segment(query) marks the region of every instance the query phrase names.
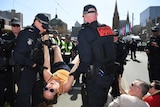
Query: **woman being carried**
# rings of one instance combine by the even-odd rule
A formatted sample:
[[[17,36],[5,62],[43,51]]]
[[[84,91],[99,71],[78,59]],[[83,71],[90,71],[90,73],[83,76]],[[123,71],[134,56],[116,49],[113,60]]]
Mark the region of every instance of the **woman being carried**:
[[[54,72],[52,75],[51,70],[51,65],[49,49],[47,45],[44,45],[44,63],[43,76],[46,83],[46,84],[43,91],[43,96],[45,100],[45,103],[51,104],[55,103],[53,104],[57,103],[57,99],[58,95],[68,92],[72,86],[72,85],[74,81],[74,74],[73,72],[75,71],[79,64],[79,56],[77,55],[73,61],[71,63],[75,65],[73,66],[71,70],[70,67],[64,62],[62,57],[60,48],[57,46],[55,45],[50,47],[52,47],[54,51],[54,62],[52,71]],[[46,35],[43,37],[44,41],[48,40],[49,36],[47,35]]]

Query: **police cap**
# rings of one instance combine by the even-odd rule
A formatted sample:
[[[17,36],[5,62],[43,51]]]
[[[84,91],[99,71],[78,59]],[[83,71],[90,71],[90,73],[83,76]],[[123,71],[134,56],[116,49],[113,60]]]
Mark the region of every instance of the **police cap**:
[[[54,29],[53,34],[58,35],[58,31],[56,29],[55,31]]]
[[[11,25],[20,25],[20,20],[18,18],[14,17],[15,18],[11,19]]]
[[[67,34],[65,37],[68,39],[71,39],[71,35]]]
[[[116,29],[112,30],[114,31],[114,36],[119,36],[119,31]]]
[[[151,28],[152,32],[156,32],[160,29],[156,26],[155,26]]]
[[[83,13],[84,14],[90,13],[97,12],[97,10],[95,6],[91,4],[87,4],[89,5],[84,6]],[[95,9],[95,11],[89,11],[90,7],[91,8]]]
[[[49,19],[47,15],[40,13],[36,15],[35,18],[36,19],[40,21],[41,22],[44,29],[49,29],[49,22],[48,24],[49,20]]]

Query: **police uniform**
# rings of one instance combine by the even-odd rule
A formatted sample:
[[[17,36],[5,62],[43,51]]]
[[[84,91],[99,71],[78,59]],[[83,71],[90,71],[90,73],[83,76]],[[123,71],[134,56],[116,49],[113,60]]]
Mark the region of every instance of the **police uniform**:
[[[136,59],[136,51],[137,47],[137,43],[132,37],[132,41],[131,39],[129,46],[130,44],[131,55],[131,59],[135,59],[134,60]]]
[[[78,51],[80,58],[80,62],[79,66],[76,71],[76,73],[84,73],[85,77],[84,82],[86,86],[86,91],[87,95],[83,97],[84,93],[82,93],[82,95],[83,107],[103,107],[107,99],[108,92],[110,88],[110,86],[112,82],[114,77],[113,72],[113,62],[115,58],[115,51],[113,39],[113,36],[109,36],[114,34],[113,33],[113,32],[109,26],[104,25],[104,26],[99,24],[97,21],[94,21],[90,23],[86,23],[82,25],[82,29],[79,31],[78,38],[78,46],[77,44]],[[89,8],[93,8],[96,9],[95,6],[91,5],[86,5],[84,8],[84,12],[88,10]],[[107,33],[106,34],[105,29],[107,29]],[[85,99],[85,100],[83,99],[84,97]],[[110,35],[108,36],[105,35]]]
[[[114,41],[116,52],[116,59],[115,61],[117,65],[117,68],[115,72],[115,79],[112,85],[112,89],[111,94],[114,98],[120,95],[119,89],[118,78],[120,73],[122,77],[122,75],[124,70],[124,66],[126,63],[127,51],[125,43],[121,40],[119,38],[119,31],[116,29],[114,29],[114,37],[116,40]]]
[[[5,98],[4,102],[9,102],[11,107],[16,107],[14,106],[15,98],[15,88],[14,73],[14,61],[12,60],[14,48],[15,48],[16,41],[17,35],[14,34],[12,29],[12,31],[11,32],[3,34],[1,37],[1,38],[3,42],[2,49],[3,49],[1,54],[3,54],[6,59],[6,64],[2,70],[2,72],[4,75],[4,81],[5,87],[6,89],[2,92],[6,92],[5,93],[4,99]],[[11,20],[11,24],[13,28],[13,26],[15,27],[19,27],[15,29],[17,29],[17,34],[19,30],[20,32],[19,26],[20,28],[20,22],[18,18],[14,18],[12,19]],[[1,97],[3,97],[2,95]]]
[[[118,34],[115,33],[115,35],[113,35],[118,37],[118,40],[113,43],[115,43],[116,53],[116,58],[115,63],[116,61],[119,65],[118,74],[121,74],[122,76],[124,69],[124,65],[126,64],[127,50],[126,45],[123,41],[119,39],[119,31],[115,31],[114,29],[114,32],[118,32],[116,33]]]
[[[11,65],[9,65],[9,59],[11,58],[13,49],[14,49],[15,41],[15,36],[11,31],[10,33],[4,34],[1,38],[4,42],[4,43],[1,48],[1,57],[4,59],[0,62],[3,63],[4,63],[4,64],[0,71],[0,76],[1,80],[0,81],[4,83],[1,84],[1,88],[3,89],[1,92],[2,95],[0,95],[2,97],[0,98],[2,102],[3,101],[0,105],[3,105],[4,103],[4,97],[6,102],[6,99],[9,103],[10,102],[11,107],[14,107],[15,94],[14,85],[13,73],[12,69],[13,70]],[[4,88],[6,88],[6,91],[4,91]],[[5,93],[5,97],[4,95]]]
[[[152,36],[147,44],[147,45],[146,49],[149,50],[149,53],[147,53],[148,57],[148,64],[149,78],[152,83],[152,80],[160,80],[160,65],[159,67],[160,63],[160,35],[157,35],[157,37]],[[154,33],[159,31],[159,28],[157,27],[153,27],[152,30],[153,34]],[[151,44],[154,44],[155,42],[158,46],[158,47]]]
[[[68,63],[66,64],[70,63],[71,59],[71,55],[73,54],[71,54],[74,48],[73,49],[74,46],[72,41],[70,40],[71,38],[68,34],[65,39],[69,39],[67,40],[61,40],[61,46],[62,56],[64,60],[64,62]]]
[[[37,72],[41,70],[39,68],[43,63],[43,53],[42,44],[41,44],[39,39],[41,39],[40,31],[36,26],[32,25],[32,26],[26,28],[20,32],[17,38],[16,49],[15,47],[14,55],[14,59],[16,63],[17,67],[19,67],[20,74],[18,84],[17,82],[18,89],[16,103],[16,107],[38,107],[34,105],[36,99],[34,95],[35,95],[36,91],[34,91],[34,86],[36,83],[37,76]],[[35,20],[37,20],[42,23],[42,25],[46,30],[47,28],[48,17],[43,14],[37,14],[35,18]],[[37,97],[37,99],[39,98],[43,90],[42,90],[43,88],[41,86],[40,90],[36,90],[41,93],[39,93],[39,97]],[[36,62],[36,67],[32,67]]]
[[[59,31],[56,30],[52,31],[53,37],[51,39],[50,37],[52,44],[57,44],[55,45],[61,46],[61,42],[58,36],[58,32]]]
[[[7,64],[4,69],[5,71],[5,79],[4,77],[5,81],[5,85],[6,89],[5,96],[5,101],[6,101],[10,102],[10,106],[13,107],[14,107],[15,95],[15,90],[14,73],[13,69],[14,65],[13,63],[10,63],[13,56],[13,53],[12,53],[14,49],[16,41],[16,36],[12,33],[14,32],[10,32],[10,33],[3,35],[2,39],[3,38],[5,41],[4,46],[3,50],[4,48],[5,55],[7,62]]]

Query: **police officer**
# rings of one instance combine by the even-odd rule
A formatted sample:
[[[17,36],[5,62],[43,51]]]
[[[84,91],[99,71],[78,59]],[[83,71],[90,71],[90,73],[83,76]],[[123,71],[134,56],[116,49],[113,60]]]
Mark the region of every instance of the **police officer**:
[[[86,76],[85,80],[86,90],[87,95],[85,94],[87,96],[83,96],[84,94],[83,92],[82,95],[83,107],[103,107],[107,99],[107,97],[109,89],[114,77],[113,72],[113,62],[115,59],[115,51],[113,39],[113,30],[108,26],[99,24],[97,20],[97,16],[98,16],[97,10],[95,6],[91,4],[87,4],[89,5],[84,6],[83,13],[83,17],[85,22],[82,26],[82,28],[79,32],[78,37],[78,51],[80,58],[80,63],[75,73],[78,73],[83,72]]]
[[[71,55],[73,54],[71,54],[74,48],[72,47],[74,46],[72,40],[71,42],[71,37],[68,33],[68,35],[66,35],[64,40],[61,40],[61,46],[62,56],[64,60],[67,64],[71,61]]]
[[[152,81],[153,80],[160,80],[160,71],[159,73],[160,69],[160,35],[158,35],[159,31],[159,28],[156,26],[155,26],[151,28],[153,36],[152,34],[152,36],[147,44],[146,51],[146,52],[148,56],[148,63],[149,79],[151,83]]]
[[[119,31],[116,29],[114,29],[114,41],[116,49],[116,61],[119,65],[119,67],[118,71],[119,69],[118,74],[120,74],[122,76],[124,69],[124,65],[126,65],[127,50],[126,45],[120,38],[119,35]]]
[[[61,42],[59,38],[59,35],[57,30],[56,30],[52,31],[52,33],[53,37],[51,38],[52,44],[57,44],[55,45],[61,46]]]
[[[5,88],[4,84],[4,80],[3,76],[4,78],[2,71],[3,66],[5,65],[5,61],[2,53],[3,51],[2,47],[3,43],[2,39],[0,39],[0,86],[1,84],[0,91],[0,97],[1,95],[0,100],[0,106],[3,106],[4,102],[4,88]],[[3,33],[2,30],[4,27],[4,25],[3,20],[5,19],[0,18],[0,37],[1,37]]]
[[[31,25],[33,26],[27,27],[19,33],[19,35],[17,39],[17,42],[16,47],[14,53],[14,59],[16,63],[17,67],[19,67],[20,74],[18,84],[18,89],[16,101],[16,107],[30,107],[36,102],[32,101],[37,98],[31,95],[34,94],[33,89],[36,82],[37,72],[38,72],[41,65],[42,63],[43,65],[43,53],[42,44],[40,44],[41,34],[45,32],[49,27],[48,23],[49,19],[48,18],[45,14],[40,13],[36,15],[33,24]],[[41,94],[40,92],[39,94]]]
[[[14,107],[15,95],[15,89],[14,74],[13,76],[14,72],[14,62],[11,60],[13,56],[14,46],[15,48],[16,39],[21,29],[20,23],[19,19],[15,17],[16,18],[11,19],[11,25],[12,31],[8,33],[6,33],[1,37],[4,41],[3,47],[3,51],[5,55],[7,61],[7,65],[6,65],[4,70],[6,71],[5,74],[5,83],[4,81],[5,85],[5,101],[9,102],[10,106],[13,107]]]
[[[132,60],[136,60],[136,55],[137,43],[133,37],[129,44],[130,46],[131,54],[131,58]]]
[[[118,80],[119,75],[122,76],[124,69],[124,65],[126,65],[127,50],[126,47],[125,43],[121,40],[120,41],[119,32],[117,29],[114,29],[114,40],[116,51],[116,59],[115,61],[117,65],[117,68],[115,72],[115,79],[112,85],[112,89],[111,94],[114,98],[120,95],[119,89]]]

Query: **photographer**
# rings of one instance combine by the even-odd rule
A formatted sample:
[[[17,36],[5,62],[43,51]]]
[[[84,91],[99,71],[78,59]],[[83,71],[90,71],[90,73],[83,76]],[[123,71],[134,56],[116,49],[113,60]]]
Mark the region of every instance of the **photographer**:
[[[3,68],[4,74],[5,79],[4,77],[5,85],[5,101],[6,101],[11,105],[9,106],[14,107],[15,97],[15,89],[14,74],[14,65],[13,60],[11,60],[13,56],[13,52],[15,47],[16,41],[16,39],[21,29],[20,24],[20,22],[18,18],[15,18],[11,19],[11,25],[12,31],[8,33],[3,34],[1,38],[3,42],[3,43],[2,47],[4,56],[6,60],[6,64]]]
[[[37,94],[36,93],[41,91],[42,90],[35,91],[36,86],[35,88],[38,72],[40,68],[41,64],[43,64],[43,57],[40,56],[43,56],[43,50],[41,42],[41,37],[42,33],[46,32],[46,31],[49,27],[48,23],[49,21],[48,17],[44,14],[39,13],[39,14],[36,15],[33,23],[32,26],[28,27],[27,27],[19,33],[19,35],[17,39],[16,46],[14,53],[14,59],[16,63],[16,66],[21,69],[19,69],[20,74],[18,84],[17,82],[18,89],[16,101],[15,107],[37,107],[37,103],[41,100],[39,96],[36,97]]]
[[[153,34],[148,43],[147,42],[146,52],[148,56],[148,63],[149,79],[151,83],[152,81],[153,80],[160,80],[160,71],[159,73],[160,69],[160,65],[159,67],[160,63],[160,35],[158,35],[159,31],[159,28],[157,26],[153,26],[155,27],[151,27],[153,28],[151,29]]]

